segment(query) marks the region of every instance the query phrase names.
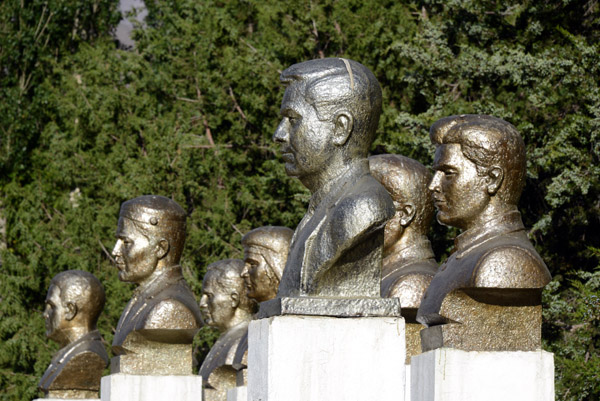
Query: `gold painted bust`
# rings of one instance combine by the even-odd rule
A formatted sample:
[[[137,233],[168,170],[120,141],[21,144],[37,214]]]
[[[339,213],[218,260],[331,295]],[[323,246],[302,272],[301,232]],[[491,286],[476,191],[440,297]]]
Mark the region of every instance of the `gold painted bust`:
[[[265,226],[251,230],[243,236],[241,241],[244,251],[244,267],[241,275],[245,282],[248,297],[259,303],[275,298],[288,256],[289,248],[293,232],[290,228],[279,226]],[[237,386],[245,386],[247,382],[247,370],[248,336],[247,331],[239,343],[232,366],[238,371]]]
[[[200,303],[203,320],[207,325],[215,327],[222,333],[204,360],[199,373],[202,377],[204,390],[203,400],[210,401],[225,401],[227,397],[227,390],[236,386],[236,370],[232,366],[235,354],[242,339],[247,334],[248,326],[256,307],[256,303],[247,297],[244,280],[241,276],[244,265],[244,261],[237,259],[228,259],[216,262],[208,266],[203,282],[203,292]]]
[[[517,204],[525,182],[526,168],[525,146],[515,127],[503,120],[486,115],[460,115],[441,119],[431,127],[430,136],[436,147],[433,169],[435,173],[430,185],[439,223],[459,228],[463,231],[455,240],[455,250],[434,277],[421,303],[416,319],[428,327],[421,332],[423,351],[441,347],[451,347],[465,350],[488,351],[496,350],[525,351],[541,349],[541,291],[551,279],[549,271],[529,240],[517,208]]]
[[[396,297],[400,299],[402,314],[406,321],[406,362],[410,363],[411,356],[421,353],[420,331],[423,327],[416,320],[416,314],[424,294],[438,268],[427,234],[434,216],[434,207],[428,187],[431,180],[431,175],[426,167],[414,160],[400,155],[387,154],[369,157],[371,174],[387,189],[393,199],[396,210],[394,217],[386,223],[384,236],[383,259],[381,290],[382,297]]]
[[[65,398],[74,399],[97,398],[103,369],[107,366],[109,359],[96,326],[98,318],[104,307],[105,301],[105,293],[98,279],[89,272],[77,270],[69,270],[56,275],[51,281],[46,300],[44,315],[46,327],[46,336],[61,345],[61,349],[56,353],[39,383],[39,388],[45,392],[47,398]]]
[[[302,305],[306,297],[330,299],[326,301],[308,301],[304,310],[300,307],[298,314],[320,314],[339,315],[333,299],[376,298],[380,296],[380,278],[384,225],[395,214],[392,200],[383,186],[370,175],[367,157],[370,146],[374,139],[381,111],[381,88],[371,71],[356,61],[338,58],[312,60],[293,65],[281,73],[281,80],[286,86],[281,108],[282,119],[272,139],[280,145],[287,175],[298,178],[312,194],[306,214],[295,230],[286,266],[279,286],[278,298],[293,298],[292,304]]]
[[[148,374],[159,375],[192,373],[192,339],[201,325],[200,311],[196,299],[183,277],[179,263],[185,239],[185,212],[175,201],[162,196],[146,195],[124,202],[121,207],[117,233],[117,241],[112,253],[115,259],[121,281],[136,283],[138,286],[119,320],[112,346],[113,351],[117,356],[111,360],[111,373]]]

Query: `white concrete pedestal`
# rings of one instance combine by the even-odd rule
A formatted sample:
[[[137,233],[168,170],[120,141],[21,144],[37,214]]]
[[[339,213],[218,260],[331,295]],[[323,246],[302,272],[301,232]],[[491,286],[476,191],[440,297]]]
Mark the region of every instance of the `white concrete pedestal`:
[[[405,388],[405,332],[404,319],[400,317],[374,317],[344,318],[286,315],[251,321],[249,328],[248,380],[248,401],[362,401],[366,400],[391,401],[403,401]]]
[[[101,401],[202,401],[202,377],[193,375],[179,376],[163,376],[141,375],[117,374],[112,374],[101,378]]]
[[[37,399],[32,400],[35,401],[100,401],[100,399],[67,399],[49,398],[39,398]]]
[[[553,354],[545,351],[522,352],[496,351],[491,352],[465,351],[448,348],[441,348],[411,357],[411,401],[418,401],[533,401],[554,401],[554,363]]]
[[[227,401],[247,401],[247,386],[239,386],[228,390],[227,395]]]

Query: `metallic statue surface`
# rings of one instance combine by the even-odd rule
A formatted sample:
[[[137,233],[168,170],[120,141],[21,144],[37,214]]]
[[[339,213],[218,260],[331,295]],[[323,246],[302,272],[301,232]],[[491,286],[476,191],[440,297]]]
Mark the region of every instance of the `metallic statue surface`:
[[[526,170],[525,146],[515,127],[503,120],[486,115],[459,115],[438,120],[430,129],[431,140],[437,146],[433,166],[435,173],[430,185],[437,210],[437,219],[442,224],[457,227],[463,231],[455,240],[455,250],[435,276],[425,294],[418,312],[417,320],[428,327],[421,332],[423,351],[440,347],[452,347],[467,350],[533,350],[541,348],[541,290],[551,279],[549,271],[529,240],[516,206],[524,186]]]
[[[293,231],[289,228],[280,226],[265,226],[251,230],[243,236],[241,241],[244,251],[244,266],[241,276],[245,281],[248,297],[259,303],[275,298],[286,263]],[[237,386],[245,386],[247,382],[248,333],[246,332],[240,341],[234,357],[232,366],[238,371],[237,380]]]
[[[247,297],[244,281],[241,275],[244,268],[244,261],[237,259],[229,259],[216,262],[208,266],[203,282],[203,292],[200,303],[201,310],[204,322],[208,325],[218,328],[222,333],[202,363],[199,374],[203,377],[204,396],[202,400],[213,401],[226,401],[227,390],[236,386],[237,371],[232,366],[235,354],[242,338],[247,335],[248,325],[255,310],[256,302]]]
[[[383,259],[381,290],[382,297],[399,297],[402,308],[402,314],[406,321],[406,363],[410,363],[410,357],[421,353],[420,331],[423,326],[416,321],[416,314],[423,296],[438,268],[427,234],[434,216],[434,207],[428,187],[431,180],[431,175],[426,167],[414,160],[400,155],[387,154],[369,157],[371,174],[387,189],[393,199],[396,210],[394,217],[386,223],[384,236]]]
[[[263,302],[272,299],[276,296],[279,285],[287,259],[291,239],[294,231],[289,228],[277,226],[267,226],[254,229],[250,231],[243,236],[241,241],[244,251],[244,261],[245,265],[241,276],[244,278],[248,296],[258,302]]]
[[[158,375],[171,374],[192,374],[192,339],[202,324],[199,307],[193,294],[182,275],[179,263],[185,239],[185,212],[176,202],[163,196],[145,195],[122,203],[117,232],[117,241],[112,253],[115,259],[121,281],[132,282],[138,284],[130,301],[121,315],[112,345],[113,352],[117,355],[111,362],[111,373],[150,374]]]
[[[352,60],[332,58],[312,60],[293,65],[281,73],[281,80],[286,86],[281,108],[282,119],[272,139],[280,145],[287,175],[298,178],[312,194],[306,214],[295,230],[278,293],[278,299],[262,304],[259,316],[284,313],[343,315],[368,314],[366,298],[376,298],[380,296],[381,263],[384,225],[394,214],[393,202],[384,187],[370,175],[367,157],[370,146],[375,136],[381,110],[381,89],[374,75],[364,66]],[[321,301],[306,300],[307,296]]]
[[[105,293],[98,279],[89,272],[77,270],[69,270],[57,274],[51,281],[46,300],[44,315],[46,327],[46,336],[63,347],[54,355],[50,364],[39,383],[39,388],[45,392],[47,398],[67,398],[74,399],[97,398],[103,369],[107,366],[109,359],[96,326],[98,318],[104,307],[105,301]]]

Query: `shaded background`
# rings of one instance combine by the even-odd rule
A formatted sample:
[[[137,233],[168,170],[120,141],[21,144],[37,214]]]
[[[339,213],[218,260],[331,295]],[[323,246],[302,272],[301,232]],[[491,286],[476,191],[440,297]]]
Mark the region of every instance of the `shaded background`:
[[[277,124],[282,91],[278,73],[293,63],[319,57],[348,57],[371,67],[383,87],[384,109],[373,153],[401,153],[430,166],[433,155],[427,128],[438,118],[457,113],[486,113],[508,120],[519,129],[528,147],[528,176],[520,207],[531,238],[555,277],[544,293],[544,348],[556,354],[557,400],[594,400],[600,398],[600,269],[600,174],[599,5],[597,1],[409,1],[215,1],[179,0],[148,2],[144,25],[133,21],[135,46],[115,40],[121,15],[117,0],[3,0],[0,9],[0,400],[27,400],[40,395],[35,387],[58,346],[44,339],[43,308],[49,281],[56,273],[70,268],[92,271],[105,285],[108,303],[98,325],[108,345],[132,288],[120,282],[108,255],[113,245],[120,203],[145,193],[171,196],[188,211],[188,237],[183,259],[184,274],[198,297],[206,265],[219,259],[242,256],[240,237],[251,228],[267,224],[294,227],[302,216],[309,196],[304,188],[286,176],[271,137]],[[435,224],[431,235],[438,260],[446,259],[456,232]],[[204,327],[195,339],[200,362],[218,334]]]

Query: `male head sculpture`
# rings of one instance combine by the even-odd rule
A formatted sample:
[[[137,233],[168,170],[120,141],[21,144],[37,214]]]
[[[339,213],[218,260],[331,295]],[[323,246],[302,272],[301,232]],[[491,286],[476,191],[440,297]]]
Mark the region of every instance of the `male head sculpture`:
[[[46,336],[57,343],[62,347],[54,357],[38,385],[49,397],[64,398],[97,398],[102,371],[108,362],[108,355],[102,344],[102,339],[96,327],[97,321],[105,303],[105,293],[98,279],[89,272],[77,270],[69,270],[58,274],[51,281],[46,300],[44,315],[46,327]]]
[[[222,334],[213,346],[203,362],[199,374],[203,377],[204,395],[203,399],[209,401],[226,400],[226,390],[236,386],[236,370],[232,366],[236,352],[241,340],[247,333],[248,325],[255,310],[256,303],[247,296],[244,280],[241,276],[244,265],[244,261],[237,259],[229,259],[216,262],[208,266],[203,282],[203,293],[201,298],[200,305],[204,321],[208,325],[218,328]]]
[[[422,296],[437,269],[437,265],[427,235],[433,218],[434,210],[428,186],[432,175],[421,163],[404,156],[387,154],[369,157],[371,174],[390,192],[397,212],[388,222],[385,227],[383,255],[382,296],[400,297],[404,316],[410,310],[418,308]]]
[[[381,290],[381,296],[399,298],[406,324],[406,363],[410,363],[411,357],[421,352],[420,331],[422,327],[416,320],[416,314],[422,298],[438,267],[427,235],[434,215],[434,209],[428,185],[432,177],[427,168],[415,160],[399,155],[386,154],[369,157],[371,173],[389,192],[394,202],[396,213],[385,225]]]
[[[461,115],[441,119],[431,127],[430,135],[436,151],[433,167],[435,171],[430,187],[440,223],[457,227],[464,231],[455,240],[455,251],[440,268],[422,300],[417,319],[428,327],[449,325],[423,332],[422,337],[435,332],[437,337],[424,347],[455,346],[471,350],[529,350],[540,348],[541,306],[541,290],[551,279],[547,268],[528,239],[517,208],[517,204],[524,185],[526,169],[525,146],[515,127],[503,120],[486,115]],[[483,326],[495,333],[485,336]],[[512,334],[503,337],[502,330]]]
[[[199,308],[194,296],[183,277],[179,263],[185,240],[185,212],[176,202],[163,196],[145,195],[122,203],[117,232],[117,241],[113,250],[113,254],[119,273],[119,280],[138,284],[133,297],[125,309],[119,321],[113,343],[113,351],[118,355],[139,354],[162,348],[146,345],[148,341],[161,343],[167,357],[166,349],[175,344],[180,344],[187,356],[189,347],[189,369],[187,365],[187,359],[175,368],[176,363],[170,364],[166,362],[155,370],[150,366],[143,372],[157,374],[178,372],[169,369],[169,365],[176,369],[191,370],[191,343],[194,335],[201,326],[201,320]],[[126,358],[120,358],[120,371],[125,372],[127,365]],[[132,363],[133,369],[141,368],[142,364]],[[132,351],[141,348],[136,352]]]
[[[245,265],[242,274],[246,284],[247,292],[247,296],[259,302],[263,302],[273,298],[276,296],[279,285],[287,259],[291,239],[294,231],[286,227],[274,226],[265,226],[251,230],[243,236],[241,242],[244,249],[244,261]]]
[[[273,137],[274,141],[280,144],[287,174],[298,178],[312,193],[307,213],[296,229],[279,289],[278,297],[297,297],[306,296],[336,298],[378,297],[384,224],[394,213],[393,203],[385,190],[369,173],[367,155],[375,134],[381,110],[381,89],[375,77],[365,66],[351,60],[332,58],[313,60],[293,65],[281,73],[281,81],[287,86],[281,106],[282,119]]]

